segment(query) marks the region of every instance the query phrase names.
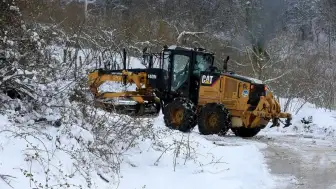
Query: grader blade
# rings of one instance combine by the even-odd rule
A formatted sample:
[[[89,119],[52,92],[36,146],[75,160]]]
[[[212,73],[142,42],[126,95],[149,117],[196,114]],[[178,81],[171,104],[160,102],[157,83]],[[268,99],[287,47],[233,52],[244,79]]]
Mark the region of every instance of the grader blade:
[[[160,109],[160,105],[161,104],[156,101],[152,101],[150,102],[146,101],[143,103],[139,103],[135,101],[130,98],[114,98],[110,99],[97,99],[95,102],[96,107],[102,108],[104,110],[110,112],[114,112],[120,114],[136,117],[149,118],[158,116]]]

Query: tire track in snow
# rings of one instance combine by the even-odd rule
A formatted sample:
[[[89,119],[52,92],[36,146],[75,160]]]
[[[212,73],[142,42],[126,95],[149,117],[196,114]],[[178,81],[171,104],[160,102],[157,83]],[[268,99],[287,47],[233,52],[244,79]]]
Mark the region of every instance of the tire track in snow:
[[[270,169],[271,173],[277,177],[276,179],[279,183],[278,189],[336,189],[336,181],[335,177],[336,169],[336,141],[307,138],[295,135],[279,135],[273,136],[259,135],[250,139],[244,139],[229,135],[228,135],[223,138],[216,136],[204,136],[207,140],[212,141],[218,145],[237,146],[249,144],[253,143],[253,144],[258,146],[264,154]]]
[[[279,189],[336,189],[336,181],[335,177],[336,167],[336,152],[335,143],[331,141],[309,138],[305,138],[297,136],[277,136],[271,137],[259,136],[252,140],[265,142],[268,146],[264,151],[267,160],[272,173],[276,175],[285,176],[291,175],[295,176],[297,182],[287,183],[287,187],[279,187]]]

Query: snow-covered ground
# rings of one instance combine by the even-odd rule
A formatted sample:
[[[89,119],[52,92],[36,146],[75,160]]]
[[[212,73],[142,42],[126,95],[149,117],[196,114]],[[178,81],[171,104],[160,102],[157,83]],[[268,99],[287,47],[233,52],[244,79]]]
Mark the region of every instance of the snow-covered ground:
[[[162,152],[151,148],[151,140],[143,143],[142,149],[134,150],[132,156],[127,159],[133,164],[131,165],[124,164],[123,169],[123,176],[119,187],[124,189],[131,188],[182,188],[198,189],[205,188],[224,188],[236,189],[273,188],[276,184],[275,180],[269,172],[262,153],[260,152],[260,148],[264,148],[265,146],[256,142],[254,143],[245,142],[240,145],[234,144],[234,138],[226,138],[232,144],[219,145],[222,141],[214,142],[214,140],[223,140],[217,136],[205,138],[194,131],[188,135],[173,131],[168,136],[163,136],[162,142],[169,144],[170,148],[160,159]],[[167,132],[163,124],[162,115],[155,122],[155,128],[163,132]],[[180,147],[179,141],[184,141]]]
[[[45,188],[64,188],[68,186],[71,188],[80,188],[81,185],[87,186],[85,178],[81,176],[86,170],[79,170],[79,165],[77,159],[71,155],[79,154],[79,152],[88,155],[84,150],[79,147],[75,140],[81,136],[87,141],[92,140],[92,136],[85,130],[75,125],[71,129],[72,138],[67,134],[62,133],[63,129],[57,129],[51,126],[44,128],[34,128],[33,122],[20,125],[15,125],[8,120],[6,116],[0,114],[0,175],[7,175],[0,179],[0,188],[3,189],[11,188],[18,189]],[[86,169],[94,181],[93,186],[104,186],[104,181],[100,179],[97,174],[90,174],[91,167],[87,167],[83,162],[83,169]],[[62,151],[58,148],[62,146]]]
[[[156,136],[139,138],[135,145],[122,155],[120,161],[120,171],[116,175],[103,169],[104,164],[99,165],[93,154],[81,145],[95,142],[91,130],[85,129],[78,123],[69,127],[63,126],[56,128],[48,124],[35,126],[34,122],[28,119],[26,122],[16,123],[5,115],[0,115],[0,179],[0,189],[15,188],[19,189],[40,188],[37,186],[44,186],[48,183],[49,188],[63,188],[64,185],[69,185],[71,189],[80,186],[86,189],[91,182],[91,188],[119,188],[123,189],[136,188],[147,188],[151,189],[162,188],[188,188],[192,189],[203,188],[253,189],[272,188],[276,189],[296,180],[291,177],[280,177],[272,174],[264,155],[264,151],[270,144],[266,141],[255,139],[243,139],[235,137],[231,134],[225,137],[214,136],[200,136],[196,128],[189,135],[167,129],[163,123],[162,115],[152,121],[153,125],[151,134]],[[335,119],[335,111],[327,111],[317,108],[310,104],[306,104],[298,114],[294,115],[293,126],[286,129],[276,128],[267,128],[260,133],[261,137],[279,138],[280,134],[284,140],[288,135],[296,136],[301,135],[321,138],[325,140],[334,139]],[[308,130],[308,125],[301,123],[301,118],[313,116],[313,122]],[[290,142],[280,140],[276,142],[283,148],[293,147]],[[84,143],[78,143],[78,139],[83,139]],[[301,143],[299,139],[293,141]],[[305,157],[302,153],[299,157]],[[273,148],[277,145],[271,144]]]
[[[97,188],[119,188],[123,189],[136,188],[189,188],[194,189],[207,187],[216,188],[242,189],[271,188],[277,186],[276,179],[270,173],[260,150],[266,146],[261,143],[241,141],[239,146],[235,137],[229,137],[224,140],[216,136],[205,138],[194,132],[187,134],[169,130],[163,126],[162,115],[154,120],[154,130],[157,135],[155,139],[145,139],[125,154],[121,166],[120,177],[112,179],[107,172],[102,178],[98,175],[99,169],[93,166],[86,168],[92,179],[92,187]],[[75,158],[65,151],[57,149],[57,145],[67,146],[69,151],[78,151],[83,150],[76,142],[74,138],[70,138],[66,135],[62,135],[63,128],[54,128],[49,126],[34,135],[24,135],[29,132],[19,126],[15,126],[2,114],[0,118],[1,139],[0,174],[12,176],[7,178],[13,188],[23,189],[35,188],[40,182],[44,187],[48,178],[49,187],[60,183],[69,184],[71,189],[81,185],[86,188],[85,179],[80,175]],[[93,140],[89,132],[75,125],[70,131],[75,136],[81,136],[88,140]],[[1,189],[11,188],[1,179],[0,184]],[[18,137],[13,137],[13,133],[20,133]],[[63,188],[59,185],[52,188]],[[51,175],[47,177],[46,171]],[[110,180],[108,184],[104,179]],[[85,153],[89,156],[88,152],[82,151]],[[49,150],[47,154],[44,150]]]
[[[295,135],[304,135],[317,138],[336,138],[336,110],[328,110],[321,108],[316,107],[314,104],[308,103],[303,105],[302,109],[296,114],[296,109],[295,104],[300,104],[298,99],[294,99],[292,103],[293,106],[290,106],[288,111],[294,116],[292,121],[293,125],[287,128],[281,128],[283,127],[275,128],[266,128],[260,133],[270,135],[284,135],[282,134],[290,135],[288,134]],[[301,122],[302,119],[309,120],[309,117],[311,117],[311,123],[305,124]],[[284,106],[284,100],[280,100],[280,104]]]
[[[129,150],[123,156],[118,178],[107,172],[103,173],[99,167],[92,161],[92,166],[88,166],[84,172],[89,174],[93,188],[119,188],[123,189],[134,188],[202,188],[212,186],[209,188],[230,188],[235,189],[276,188],[289,182],[294,182],[292,177],[279,177],[271,174],[265,158],[263,152],[268,146],[267,142],[260,140],[248,140],[235,137],[231,134],[225,137],[214,136],[201,136],[196,129],[189,134],[185,134],[167,129],[163,123],[162,114],[153,121],[153,132],[157,135],[153,138],[144,138],[135,146]],[[70,130],[70,134],[75,138],[69,138],[69,134],[64,134],[65,127],[55,128],[49,125],[39,130],[29,129],[23,126],[31,126],[35,124],[29,121],[24,125],[19,125],[8,120],[7,116],[0,114],[0,175],[9,175],[5,178],[13,188],[27,189],[36,187],[34,183],[45,185],[48,177],[48,185],[69,184],[71,189],[81,185],[85,188],[87,187],[86,179],[81,175],[82,171],[78,171],[78,160],[70,155],[65,149],[90,157],[90,153],[85,151],[76,141],[76,137],[82,136],[85,140],[94,142],[91,132],[75,124]],[[302,112],[294,116],[294,127],[301,127],[305,125],[300,122],[301,118],[312,115],[318,118],[322,116],[324,120],[319,121],[313,119],[316,128],[333,127],[335,112],[330,112],[318,109],[309,104],[303,107]],[[323,132],[305,130],[297,131],[292,128],[282,129],[271,129],[267,128],[259,134],[264,137],[272,137],[301,134],[321,136]],[[5,181],[0,179],[0,189],[12,188]],[[63,144],[62,151],[56,146]],[[63,188],[59,185],[52,188]],[[332,136],[324,132],[324,136]],[[46,171],[51,174],[47,177]],[[43,150],[49,150],[48,154]],[[86,162],[86,166],[91,162]]]

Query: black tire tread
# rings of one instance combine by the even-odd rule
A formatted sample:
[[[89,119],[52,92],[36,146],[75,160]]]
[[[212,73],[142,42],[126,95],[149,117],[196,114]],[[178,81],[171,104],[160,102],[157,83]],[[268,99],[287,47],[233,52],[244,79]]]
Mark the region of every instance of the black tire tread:
[[[196,107],[193,102],[188,99],[180,97],[179,97],[177,98],[176,98],[171,102],[165,106],[163,110],[164,118],[165,125],[169,128],[174,130],[178,130],[182,132],[188,132],[197,125],[196,118]],[[178,108],[176,107],[185,109],[184,110],[184,116],[182,124],[178,127],[174,126],[171,122],[170,117],[170,112],[171,112],[173,108]]]
[[[213,103],[209,103],[202,107],[199,114],[198,121],[198,127],[200,134],[205,135],[217,134],[221,135],[225,135],[229,129],[230,129],[232,124],[231,121],[231,115],[228,109],[222,104]],[[219,121],[218,130],[214,131],[207,128],[206,123],[206,117],[213,113],[215,112],[219,114]]]

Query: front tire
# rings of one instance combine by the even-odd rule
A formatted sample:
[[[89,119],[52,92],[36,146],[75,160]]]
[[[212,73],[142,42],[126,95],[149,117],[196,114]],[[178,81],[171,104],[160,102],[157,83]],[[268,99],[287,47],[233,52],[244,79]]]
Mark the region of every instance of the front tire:
[[[199,132],[203,135],[207,135],[216,134],[225,135],[230,128],[231,126],[231,119],[230,114],[227,108],[226,108],[221,104],[212,103],[210,104],[206,104],[201,110],[198,119],[198,124]]]
[[[248,138],[256,136],[259,132],[260,132],[261,128],[250,128],[241,127],[237,128],[233,128],[231,129],[234,133],[236,136],[244,138]]]
[[[182,132],[187,132],[189,131],[196,126],[196,108],[193,102],[192,103],[189,99],[183,98],[177,98],[165,106],[163,110],[164,114],[164,119],[165,125],[169,128],[174,130],[178,130]]]

